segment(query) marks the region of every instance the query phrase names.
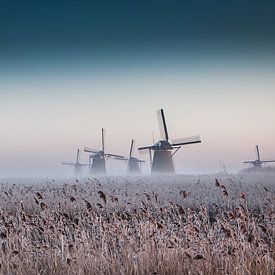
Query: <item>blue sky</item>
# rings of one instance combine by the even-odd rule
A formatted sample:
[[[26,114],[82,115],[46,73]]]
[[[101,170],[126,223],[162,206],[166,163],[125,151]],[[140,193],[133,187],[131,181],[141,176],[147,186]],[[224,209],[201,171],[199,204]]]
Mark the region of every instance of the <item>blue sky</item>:
[[[49,51],[53,52],[74,49],[79,49],[88,51],[117,49],[122,50],[134,48],[163,47],[168,45],[201,44],[206,45],[216,43],[238,45],[242,43],[263,44],[274,42],[273,31],[275,26],[274,11],[275,6],[274,1],[233,0],[229,2],[221,0],[200,1],[189,1],[141,0],[95,1],[81,0],[40,1],[0,0],[1,48],[7,51],[15,51],[19,49],[23,51]]]

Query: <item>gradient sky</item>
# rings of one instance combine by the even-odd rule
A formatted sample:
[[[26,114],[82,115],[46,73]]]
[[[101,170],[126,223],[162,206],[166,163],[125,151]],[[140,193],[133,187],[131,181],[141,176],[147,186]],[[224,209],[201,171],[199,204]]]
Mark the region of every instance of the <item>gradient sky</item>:
[[[70,169],[60,165],[61,161],[74,160],[76,148],[85,146],[97,147],[100,142],[100,127],[107,128],[106,144],[107,150],[113,153],[128,154],[131,139],[135,137],[137,145],[147,145],[152,143],[152,131],[156,140],[159,134],[155,111],[161,107],[165,109],[170,137],[175,138],[201,134],[202,143],[183,148],[175,157],[177,171],[188,173],[207,173],[221,170],[220,160],[224,162],[230,171],[237,171],[245,167],[241,161],[255,158],[254,146],[258,143],[264,158],[275,158],[275,122],[275,62],[275,1],[196,1],[191,3],[182,1],[78,1],[74,0],[38,1],[0,0],[0,176],[67,175],[71,173]],[[126,168],[123,164],[111,160],[108,166],[110,173],[123,172]],[[83,163],[88,157],[82,152]],[[148,173],[148,162],[144,168]]]

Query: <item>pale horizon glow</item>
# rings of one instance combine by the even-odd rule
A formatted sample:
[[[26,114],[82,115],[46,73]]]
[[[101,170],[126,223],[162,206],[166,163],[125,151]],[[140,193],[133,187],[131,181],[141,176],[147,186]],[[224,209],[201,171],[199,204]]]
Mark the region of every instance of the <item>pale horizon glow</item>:
[[[275,159],[275,126],[274,122],[275,108],[275,81],[274,76],[275,68],[257,62],[247,65],[222,62],[212,66],[202,63],[188,64],[180,63],[160,64],[153,66],[142,66],[136,67],[132,65],[105,67],[90,66],[63,69],[60,73],[51,72],[51,67],[46,71],[25,71],[21,68],[0,75],[0,127],[1,131],[0,154],[0,177],[19,176],[64,176],[72,174],[72,169],[60,166],[62,161],[74,161],[77,148],[88,146],[97,148],[100,144],[100,128],[106,128],[106,146],[108,152],[127,155],[132,137],[136,140],[136,146],[151,145],[153,132],[156,140],[159,136],[156,112],[160,107],[164,109],[171,138],[179,138],[200,134],[203,143],[183,147],[175,157],[175,165],[178,172],[185,173],[214,173],[222,170],[221,161],[226,165],[229,172],[236,172],[247,167],[241,162],[255,159],[255,145],[259,144],[263,159]],[[113,160],[108,163],[109,173],[122,173],[127,169],[125,164]],[[147,174],[149,170],[148,155],[139,155],[136,150],[136,155],[145,160],[144,170]],[[82,151],[81,156],[82,162],[87,162],[87,155]]]

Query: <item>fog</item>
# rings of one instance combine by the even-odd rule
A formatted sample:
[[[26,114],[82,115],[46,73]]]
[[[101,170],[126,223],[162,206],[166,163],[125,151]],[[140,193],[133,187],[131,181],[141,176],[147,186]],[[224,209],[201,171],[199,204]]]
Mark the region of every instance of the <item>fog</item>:
[[[185,64],[178,62],[171,63],[163,62],[163,66],[150,65],[147,69],[138,67],[133,68],[131,63],[120,67],[118,71],[113,70],[111,65],[103,72],[95,66],[84,66],[84,72],[80,62],[72,69],[64,70],[62,74],[57,75],[53,72],[44,72],[31,70],[26,72],[21,68],[2,74],[0,85],[0,123],[1,127],[0,158],[0,176],[63,176],[70,175],[73,171],[68,167],[62,167],[61,161],[74,161],[77,147],[83,151],[84,146],[98,148],[101,143],[100,131],[103,126],[106,130],[106,151],[127,156],[132,138],[136,139],[136,147],[149,145],[160,138],[156,114],[156,109],[163,108],[165,112],[169,134],[172,139],[200,134],[202,140],[201,144],[185,146],[174,156],[176,171],[180,173],[214,173],[222,170],[222,161],[230,172],[236,172],[246,167],[242,161],[256,159],[254,145],[259,144],[263,158],[270,159],[275,157],[274,143],[275,133],[275,126],[273,122],[275,101],[274,92],[275,84],[273,67],[264,62],[235,62],[222,60],[211,65],[211,63]],[[126,164],[115,160],[108,160],[107,169],[112,175],[126,172]],[[149,155],[141,155],[135,150],[135,156],[147,161],[143,166],[144,173],[149,173]],[[86,164],[88,160],[87,153],[81,152],[81,161]]]

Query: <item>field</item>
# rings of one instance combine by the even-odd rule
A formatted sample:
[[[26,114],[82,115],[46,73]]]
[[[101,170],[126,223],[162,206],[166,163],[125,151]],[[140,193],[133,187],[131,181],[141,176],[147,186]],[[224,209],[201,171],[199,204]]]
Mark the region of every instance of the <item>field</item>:
[[[0,274],[7,274],[275,274],[275,179],[274,175],[245,175],[187,176],[181,175],[157,177],[116,177],[65,179],[2,179],[0,185]]]

